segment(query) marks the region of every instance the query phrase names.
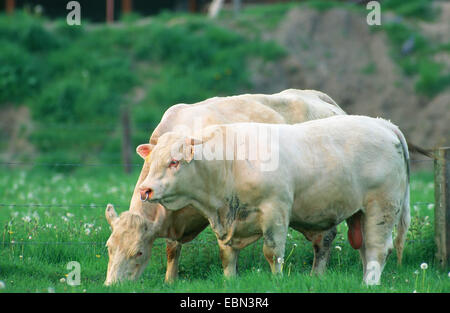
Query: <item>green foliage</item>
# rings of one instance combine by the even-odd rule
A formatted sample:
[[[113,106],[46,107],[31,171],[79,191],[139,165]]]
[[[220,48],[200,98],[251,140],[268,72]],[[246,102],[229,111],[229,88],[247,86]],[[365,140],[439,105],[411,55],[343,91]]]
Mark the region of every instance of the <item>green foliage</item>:
[[[380,26],[387,34],[391,44],[394,58],[404,71],[408,75],[417,77],[416,88],[418,92],[431,97],[442,91],[450,85],[450,75],[442,72],[444,65],[434,60],[434,55],[439,52],[446,50],[447,45],[436,45],[424,36],[413,27],[406,24],[393,22]],[[408,41],[412,43],[410,51],[402,52],[404,44]]]
[[[268,62],[283,56],[285,52],[274,43],[248,39],[203,17],[182,14],[164,13],[143,24],[137,24],[137,16],[127,16],[119,27],[100,25],[69,26],[62,20],[52,23],[20,12],[12,17],[0,14],[0,43],[4,43],[0,52],[0,103],[24,103],[30,107],[33,119],[38,126],[30,139],[41,155],[37,160],[75,160],[80,161],[95,160],[94,155],[103,160],[118,160],[118,156],[111,158],[112,152],[102,154],[102,149],[120,146],[120,133],[114,130],[118,127],[118,113],[122,105],[132,106],[133,122],[150,126],[144,132],[138,131],[139,137],[134,137],[134,145],[146,140],[168,106],[181,102],[193,103],[213,96],[235,94],[250,87],[246,65],[249,58],[260,58]],[[132,98],[131,93],[136,86],[145,92],[143,99],[137,102]],[[93,125],[107,125],[108,130],[85,129]]]
[[[4,103],[9,102],[20,101],[28,95],[38,91],[45,75],[45,72],[39,62],[39,58],[31,54],[22,47],[12,41],[0,40],[0,65],[0,106]]]
[[[428,0],[410,0],[406,1],[402,0],[384,0],[381,4],[383,10],[391,10],[398,14],[402,16],[409,17],[414,17],[426,20],[432,19],[436,15],[432,8],[432,1]]]

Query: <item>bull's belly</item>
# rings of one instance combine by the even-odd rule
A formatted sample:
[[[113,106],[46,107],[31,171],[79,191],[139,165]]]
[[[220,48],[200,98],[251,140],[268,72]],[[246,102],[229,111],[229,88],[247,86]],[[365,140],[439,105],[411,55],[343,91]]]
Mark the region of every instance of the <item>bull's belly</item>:
[[[290,220],[290,227],[300,231],[325,231],[339,224],[351,216],[356,212],[362,208],[361,204],[356,202],[352,203],[332,202],[323,206],[312,205],[308,206],[308,205],[297,206],[293,208]]]

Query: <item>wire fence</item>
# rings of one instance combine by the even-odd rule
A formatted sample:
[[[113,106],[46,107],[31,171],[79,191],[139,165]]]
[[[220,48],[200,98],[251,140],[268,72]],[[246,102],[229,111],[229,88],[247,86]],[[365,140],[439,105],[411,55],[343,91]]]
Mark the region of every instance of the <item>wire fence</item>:
[[[21,241],[13,240],[5,242],[3,239],[3,246],[11,246],[18,245],[16,246],[31,245],[61,245],[100,246],[104,246],[106,242],[90,241]],[[37,204],[23,203],[19,204],[15,203],[0,203],[0,207],[19,207],[24,208],[28,207],[63,208],[67,207],[70,208],[106,208],[107,203],[103,205],[97,204]],[[183,244],[183,246],[202,245],[216,245],[217,241],[214,240],[210,241],[195,239],[193,241]],[[412,243],[416,242],[425,243],[431,243],[435,241],[431,239],[408,239],[407,242]],[[412,207],[417,206],[425,206],[434,205],[434,202],[429,202],[419,201],[419,202],[410,203]],[[113,205],[117,208],[129,208],[129,206],[124,204],[117,205]],[[347,241],[334,240],[334,244],[345,244]],[[153,244],[156,246],[163,246],[162,242]]]
[[[35,166],[58,167],[65,167],[63,166],[72,167],[84,167],[82,166],[91,167],[96,167],[115,166],[119,166],[123,167],[130,166],[134,166],[138,167],[143,165],[143,163],[46,163],[24,162],[0,162],[0,166],[6,167],[11,166]],[[409,163],[419,163],[432,162],[435,160],[425,159],[412,159]]]
[[[117,166],[123,167],[128,166],[142,167],[142,163],[68,163],[46,163],[24,162],[0,162],[0,167],[26,166],[67,167],[94,167]],[[4,207],[15,208],[28,208],[32,207],[37,208],[106,208],[106,204],[55,204],[49,203],[45,204],[39,203],[0,203],[0,208]],[[90,241],[18,241],[12,240],[7,242],[3,241],[3,246],[7,246],[44,245],[65,245],[94,246],[104,246],[106,242]],[[182,245],[185,246],[217,245],[217,241],[214,240],[210,241],[196,239]],[[411,207],[418,206],[425,206],[434,205],[434,202],[428,202],[421,201],[417,202],[411,203]],[[429,159],[412,159],[409,163],[421,163],[432,162],[435,160]],[[435,242],[431,239],[410,239],[406,242],[426,242],[428,243]],[[126,204],[113,204],[117,208],[128,209],[130,205]],[[335,240],[334,244],[344,244],[346,241]],[[155,243],[155,247],[164,246],[163,242]]]

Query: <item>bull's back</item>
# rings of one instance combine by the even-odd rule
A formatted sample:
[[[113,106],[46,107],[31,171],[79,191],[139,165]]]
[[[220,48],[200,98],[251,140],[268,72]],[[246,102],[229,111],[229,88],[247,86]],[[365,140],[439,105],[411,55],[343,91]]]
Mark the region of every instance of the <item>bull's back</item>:
[[[197,126],[206,127],[211,125],[250,122],[282,124],[282,123],[289,124],[301,123],[307,121],[346,113],[327,95],[316,90],[303,90],[289,89],[273,95],[257,94],[248,94],[225,97],[214,97],[201,102],[189,105],[181,104],[170,108],[166,113],[152,136],[152,140],[156,142],[157,138],[167,131],[172,131],[181,125],[185,126],[191,129]]]
[[[279,93],[270,95],[262,94],[248,94],[226,97],[218,97],[199,103],[194,106],[207,108],[211,113],[223,117],[223,120],[217,122],[222,124],[229,123],[248,122],[271,123],[281,123],[290,124],[301,123],[306,121],[328,117],[345,113],[329,96],[321,92],[313,90],[305,90],[289,89]]]

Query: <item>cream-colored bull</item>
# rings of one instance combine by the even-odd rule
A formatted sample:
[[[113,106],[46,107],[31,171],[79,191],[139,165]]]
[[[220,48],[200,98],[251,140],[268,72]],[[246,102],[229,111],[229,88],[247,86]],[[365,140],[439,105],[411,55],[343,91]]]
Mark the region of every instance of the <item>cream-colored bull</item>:
[[[149,260],[153,243],[156,238],[167,238],[167,262],[166,281],[173,281],[178,275],[178,262],[181,250],[181,244],[192,240],[209,224],[206,218],[190,206],[176,212],[166,210],[159,204],[141,201],[138,188],[148,173],[148,162],[145,162],[135,188],[129,210],[118,216],[112,205],[108,205],[106,212],[106,217],[112,228],[112,233],[107,243],[109,254],[108,270],[105,284],[109,284],[125,279],[135,279],[139,277]],[[138,146],[137,153],[148,160],[152,144],[156,144],[160,136],[169,131],[176,131],[184,135],[188,135],[195,132],[195,128],[202,128],[210,125],[243,122],[282,123],[292,124],[331,116],[345,113],[330,97],[320,91],[289,89],[274,95],[250,94],[228,97],[215,97],[192,105],[180,104],[173,106],[166,111],[160,123],[154,131],[150,139],[150,144]],[[321,248],[315,252],[313,271],[319,273],[324,271],[329,254],[330,245],[335,236],[335,229],[324,235],[328,240],[317,243]]]
[[[397,127],[385,120],[359,116],[343,115],[292,125],[246,123],[210,126],[201,135],[187,136],[172,132],[167,133],[160,137],[157,145],[153,148],[149,174],[140,186],[141,193],[145,194],[148,201],[162,203],[166,209],[176,211],[188,205],[193,206],[207,217],[218,239],[226,276],[235,275],[239,250],[263,236],[264,242],[263,252],[274,273],[280,273],[282,269],[287,232],[289,226],[305,234],[316,245],[323,240],[323,235],[340,223],[346,220],[349,226],[349,240],[352,246],[360,251],[364,269],[364,281],[368,284],[378,284],[387,257],[393,248],[392,235],[393,227],[398,223],[398,235],[396,239],[397,256],[400,263],[404,242],[410,221],[409,208],[409,163],[408,148],[403,135]],[[242,145],[237,144],[235,138],[245,138],[248,134],[260,136],[269,133],[273,140],[263,139],[256,148],[271,151],[270,156],[278,158],[277,169],[264,170],[263,165],[267,160],[254,153],[252,159],[248,157],[255,146],[244,146],[244,156],[237,151]],[[211,151],[220,151],[211,158]]]

